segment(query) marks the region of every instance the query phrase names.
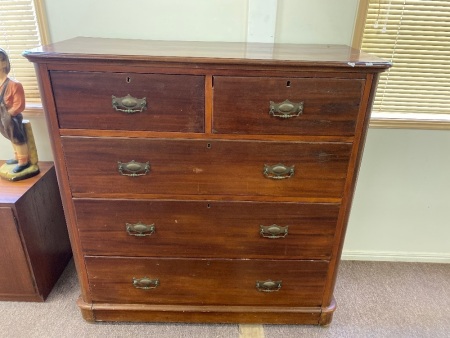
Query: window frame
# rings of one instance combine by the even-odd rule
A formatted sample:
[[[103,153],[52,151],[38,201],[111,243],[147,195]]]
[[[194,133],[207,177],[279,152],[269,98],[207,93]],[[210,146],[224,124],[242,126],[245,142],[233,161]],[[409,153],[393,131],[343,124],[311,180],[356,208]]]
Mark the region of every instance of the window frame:
[[[45,8],[44,0],[32,0],[34,5],[37,24],[39,31],[41,42],[44,45],[50,43],[48,26],[46,13]],[[23,113],[25,117],[30,117],[43,116],[44,112],[41,99],[35,99],[31,101],[27,101]]]
[[[450,130],[450,114],[400,114],[378,113],[372,115],[370,122],[370,127],[379,128],[412,129]],[[354,29],[352,43],[352,48],[361,49],[362,42],[365,24],[370,0],[359,0]]]
[[[34,6],[36,13],[36,18],[42,44],[45,45],[49,43],[50,41],[49,37],[48,24],[47,18],[45,10],[44,0],[33,0]],[[39,116],[44,114],[44,112],[41,100],[27,103],[24,112],[25,116]]]

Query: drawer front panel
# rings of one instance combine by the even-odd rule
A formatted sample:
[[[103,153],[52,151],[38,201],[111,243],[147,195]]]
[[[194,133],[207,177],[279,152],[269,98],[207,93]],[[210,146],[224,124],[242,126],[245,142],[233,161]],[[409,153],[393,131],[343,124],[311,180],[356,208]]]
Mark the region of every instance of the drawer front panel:
[[[50,71],[60,128],[126,130],[138,130],[180,132],[204,132],[204,76],[151,74],[117,73],[83,72]],[[138,100],[145,99],[145,109],[140,113],[140,104],[144,101],[138,101],[138,106],[130,109],[139,112],[129,113],[114,109],[111,96],[121,99],[128,95]],[[130,108],[133,102],[116,100],[117,109]]]
[[[315,198],[322,197],[341,198],[352,144],[340,143],[260,142],[248,141],[142,139],[63,137],[62,142],[65,154],[70,183],[74,194],[81,193],[145,194],[226,195],[252,196],[309,197]],[[132,175],[136,173],[139,177],[123,176]],[[290,169],[282,172],[283,166]],[[136,161],[143,164],[139,165],[131,161]],[[129,172],[122,168],[131,168]]]
[[[359,110],[364,80],[327,78],[282,78],[242,77],[214,77],[213,131],[217,133],[246,134],[334,135],[339,136],[349,136],[354,135],[357,115]],[[303,108],[294,107],[294,112],[290,113],[288,104],[278,108],[290,117],[278,117],[270,114],[270,103],[279,104],[286,100],[303,104]],[[275,108],[274,115],[280,115]],[[302,113],[296,117],[300,109]]]
[[[329,262],[322,261],[228,260],[194,259],[160,259],[112,258],[89,256],[85,259],[93,301],[112,303],[126,303],[204,305],[227,305],[294,306],[320,306]],[[276,282],[281,281],[281,287],[278,283],[270,284],[269,280]],[[265,291],[259,291],[256,286],[259,281],[259,289]]]
[[[289,259],[330,259],[339,208],[336,204],[264,203],[204,201],[165,201],[74,199],[77,216],[79,232],[84,254],[95,255],[144,256],[157,257],[193,257]]]

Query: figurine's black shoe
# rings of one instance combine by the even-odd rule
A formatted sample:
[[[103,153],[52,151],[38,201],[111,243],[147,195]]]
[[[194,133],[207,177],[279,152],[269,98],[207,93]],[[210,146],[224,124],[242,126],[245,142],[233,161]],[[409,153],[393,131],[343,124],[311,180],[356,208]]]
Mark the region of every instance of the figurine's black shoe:
[[[27,163],[23,165],[18,165],[12,170],[14,174],[15,173],[19,173],[29,167],[30,167],[30,162]]]
[[[9,159],[11,160],[7,160],[5,163],[9,165],[14,164],[18,164],[18,160],[14,159]]]

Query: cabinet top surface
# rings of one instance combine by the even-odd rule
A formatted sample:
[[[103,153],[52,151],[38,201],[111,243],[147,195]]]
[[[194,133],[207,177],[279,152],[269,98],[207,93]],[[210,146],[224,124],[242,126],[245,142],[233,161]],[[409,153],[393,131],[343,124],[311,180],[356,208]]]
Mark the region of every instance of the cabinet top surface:
[[[65,60],[69,61],[74,59],[103,60],[118,60],[168,62],[176,62],[246,64],[258,64],[277,65],[288,64],[302,66],[357,67],[384,69],[391,66],[390,62],[344,45],[317,45],[252,43],[236,42],[205,42],[171,41],[132,40],[122,39],[76,37],[72,39],[40,47],[24,52],[24,56],[34,62],[50,62],[54,60]]]
[[[40,172],[37,176],[23,180],[12,182],[2,179],[0,179],[0,204],[14,204],[34,185],[53,168],[53,162],[39,162],[39,166]],[[3,163],[3,161],[0,161],[0,167]]]

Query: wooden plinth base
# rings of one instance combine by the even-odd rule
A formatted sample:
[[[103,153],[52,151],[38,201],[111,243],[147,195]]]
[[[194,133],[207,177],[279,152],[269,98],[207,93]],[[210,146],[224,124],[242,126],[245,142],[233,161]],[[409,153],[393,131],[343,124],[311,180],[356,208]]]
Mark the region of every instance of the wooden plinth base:
[[[103,321],[138,322],[172,322],[195,323],[242,323],[265,324],[298,324],[321,325],[325,326],[330,324],[335,307],[334,299],[330,306],[326,308],[314,307],[281,307],[277,308],[242,306],[179,306],[157,305],[127,304],[112,304],[98,303],[92,304],[84,302],[80,297],[77,303],[85,320],[90,322]]]

